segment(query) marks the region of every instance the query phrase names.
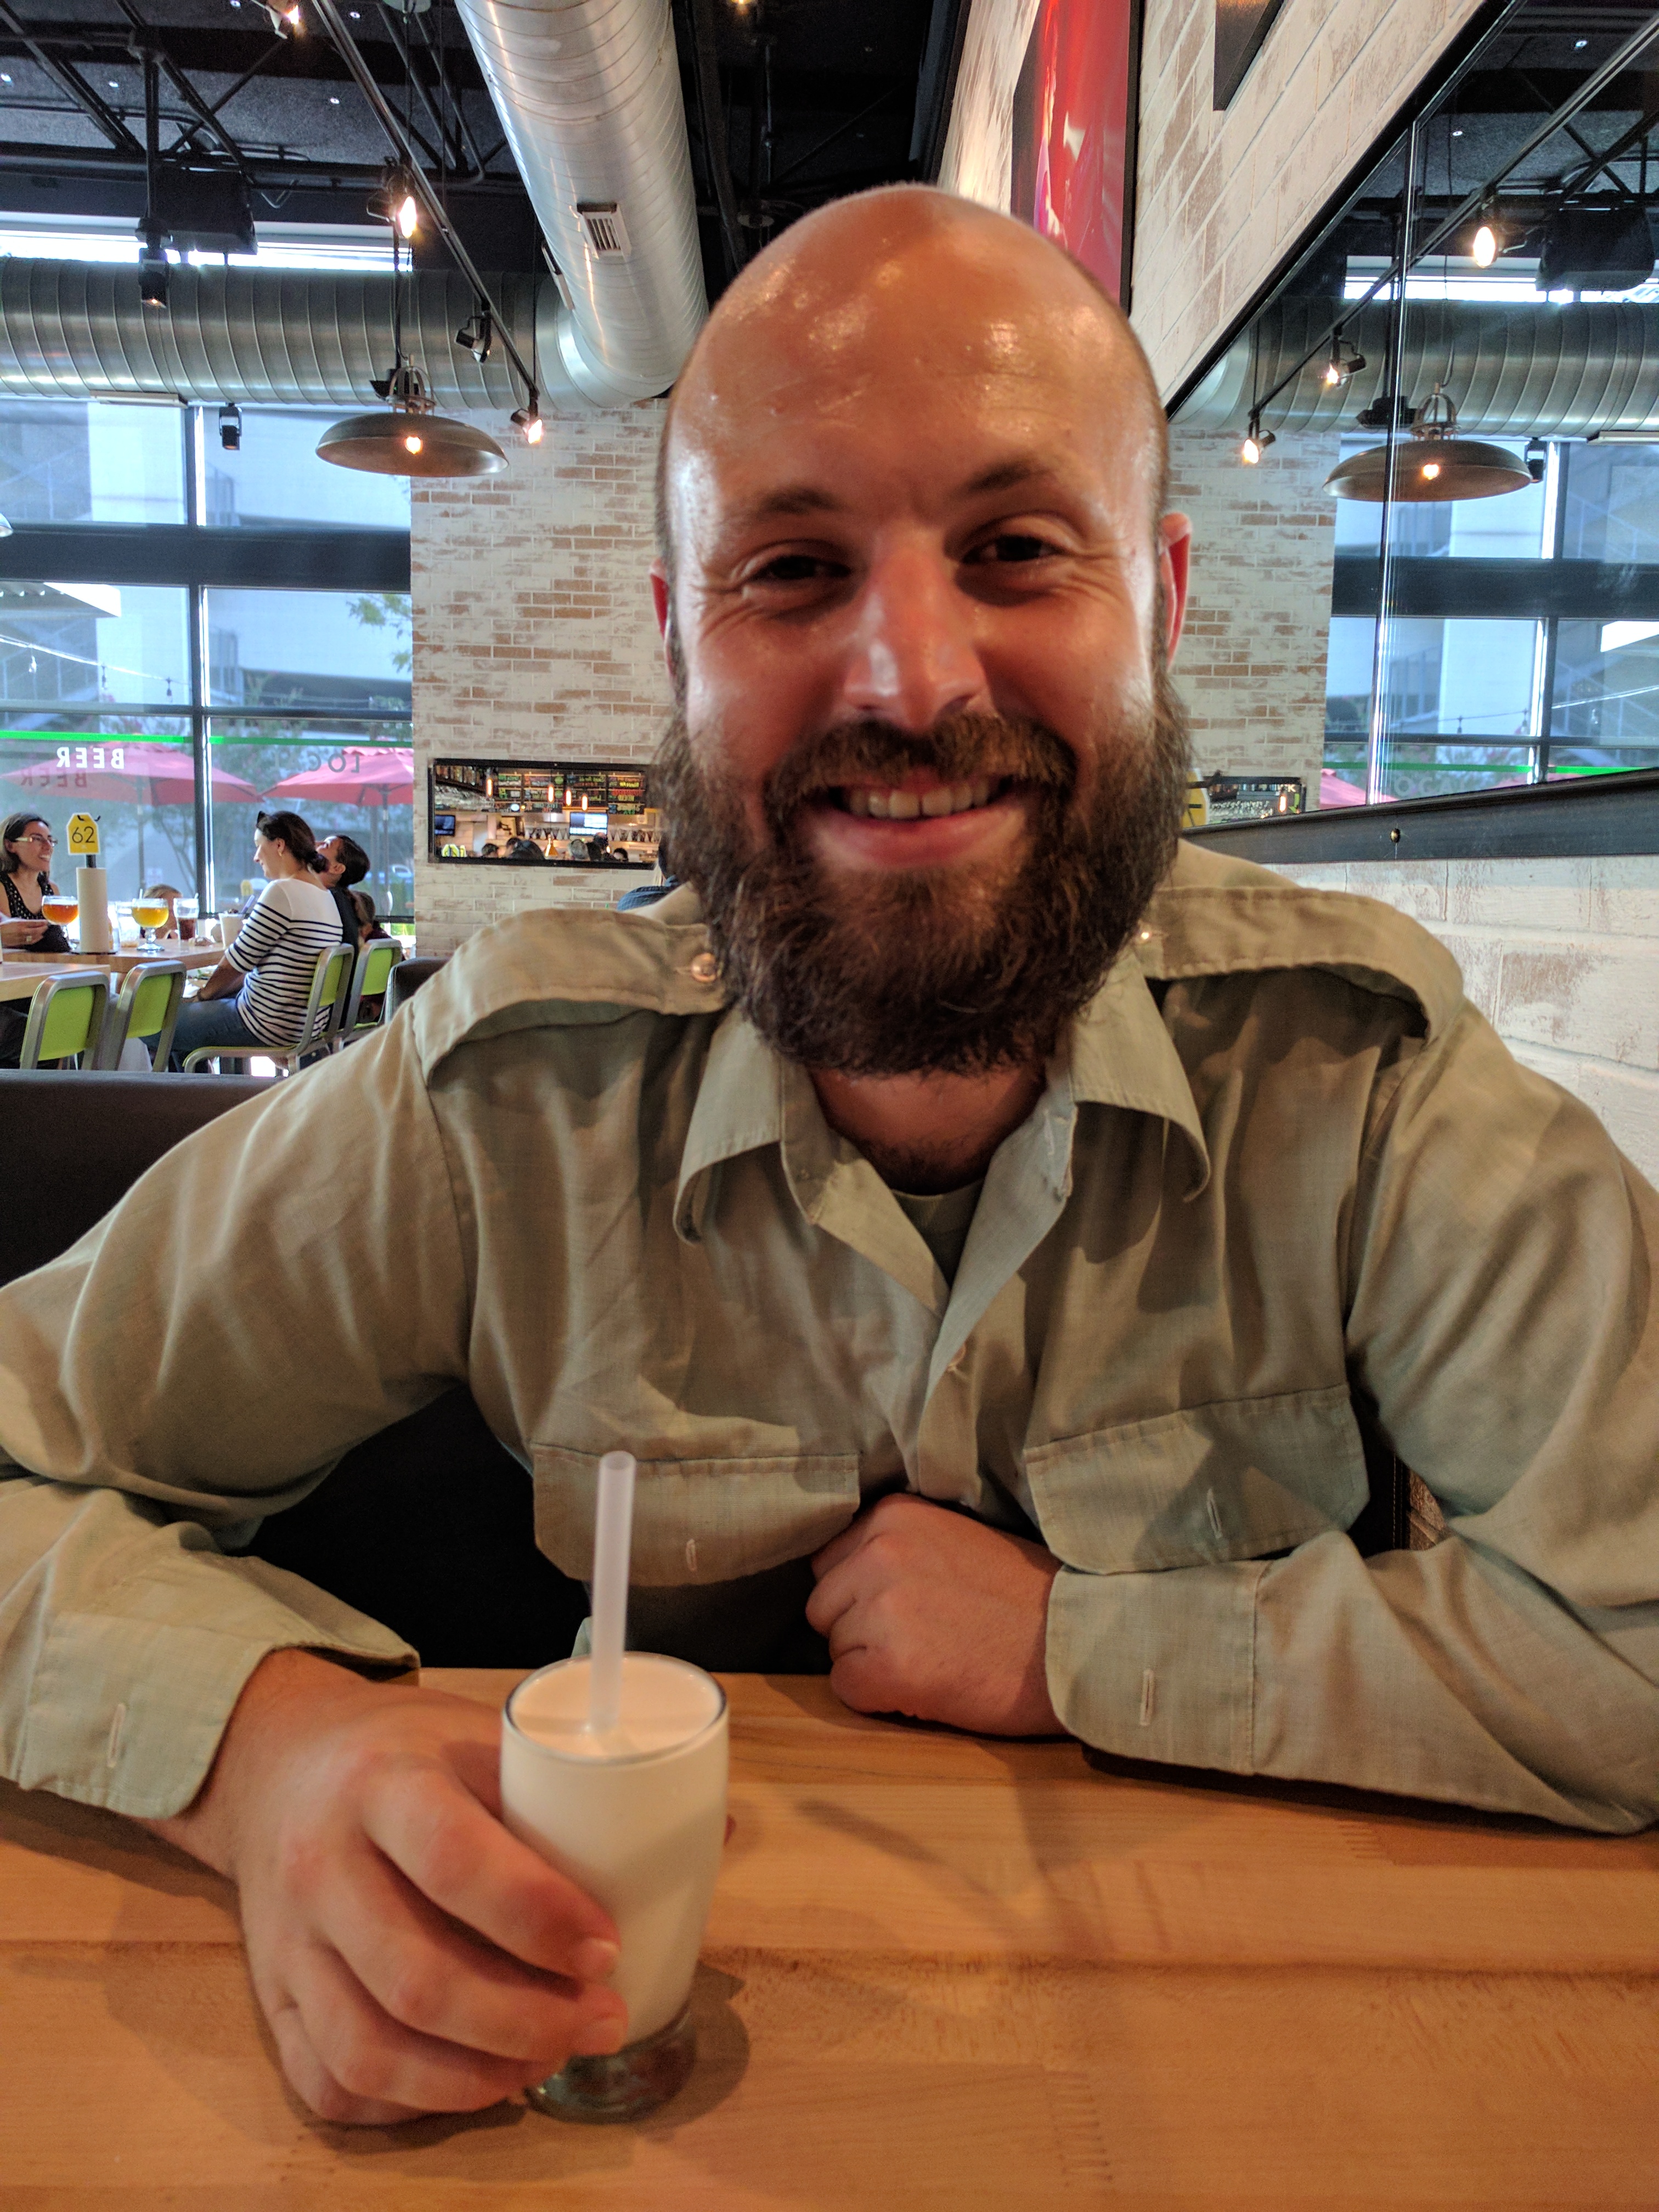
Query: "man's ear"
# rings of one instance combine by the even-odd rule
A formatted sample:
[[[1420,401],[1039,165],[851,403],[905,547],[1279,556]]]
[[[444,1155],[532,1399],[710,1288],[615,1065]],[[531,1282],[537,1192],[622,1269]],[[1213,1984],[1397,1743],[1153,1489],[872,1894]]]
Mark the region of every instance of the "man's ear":
[[[1180,513],[1164,515],[1160,525],[1160,563],[1163,574],[1168,633],[1164,645],[1166,659],[1172,664],[1182,633],[1188,598],[1192,530],[1189,518]]]
[[[661,561],[653,561],[649,573],[654,612],[663,645],[665,662],[671,682],[676,682],[678,651],[671,581]]]

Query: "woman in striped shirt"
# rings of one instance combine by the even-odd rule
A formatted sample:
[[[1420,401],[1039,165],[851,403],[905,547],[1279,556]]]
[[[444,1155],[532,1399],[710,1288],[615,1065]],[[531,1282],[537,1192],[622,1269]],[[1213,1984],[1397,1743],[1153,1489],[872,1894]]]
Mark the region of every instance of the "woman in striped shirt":
[[[299,814],[286,811],[259,815],[256,824],[254,860],[268,880],[256,904],[196,1000],[180,1009],[170,1065],[177,1070],[191,1050],[215,1046],[229,1049],[289,1048],[299,1039],[318,957],[340,941],[340,922],[333,900],[315,875],[319,853],[310,827]]]

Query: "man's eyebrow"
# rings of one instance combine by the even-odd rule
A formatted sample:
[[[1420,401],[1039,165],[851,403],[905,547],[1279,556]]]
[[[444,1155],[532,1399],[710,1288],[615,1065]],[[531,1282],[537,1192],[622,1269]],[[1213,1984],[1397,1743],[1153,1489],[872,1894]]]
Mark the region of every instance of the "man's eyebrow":
[[[736,518],[740,526],[776,518],[845,511],[845,502],[823,487],[805,483],[782,486],[760,495],[743,507]]]
[[[978,496],[1018,489],[1036,481],[1053,480],[1055,471],[1051,463],[1038,456],[1023,455],[999,463],[972,477],[960,488],[959,496]]]

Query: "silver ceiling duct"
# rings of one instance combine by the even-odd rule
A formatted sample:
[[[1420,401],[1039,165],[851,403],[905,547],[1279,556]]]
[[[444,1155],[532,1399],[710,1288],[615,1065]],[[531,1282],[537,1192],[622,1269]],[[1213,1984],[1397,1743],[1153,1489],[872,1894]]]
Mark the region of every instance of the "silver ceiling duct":
[[[567,293],[568,313],[558,319],[557,357],[570,384],[598,405],[614,406],[661,393],[675,380],[707,313],[694,191],[670,0],[457,0],[460,14]]]
[[[1659,316],[1651,307],[1621,304],[1505,307],[1407,299],[1403,362],[1395,387],[1408,400],[1420,404],[1439,381],[1455,401],[1461,428],[1487,436],[1581,436],[1594,429],[1659,428]],[[1267,392],[1323,337],[1334,319],[1332,301],[1291,301],[1266,311],[1196,389],[1176,420],[1179,428],[1246,431],[1255,392]],[[1342,387],[1324,383],[1328,351],[1323,346],[1284,392],[1261,411],[1262,426],[1279,431],[1354,428],[1353,416],[1382,392],[1394,310],[1378,303],[1359,312],[1343,325],[1344,338],[1366,357],[1367,366]]]
[[[392,365],[391,275],[295,272],[246,268],[176,266],[170,270],[167,310],[142,306],[136,267],[0,258],[0,392],[66,399],[150,395],[210,402],[375,405],[374,382]],[[454,339],[474,310],[471,287],[459,272],[424,272],[404,280],[404,343],[441,408],[507,410],[521,404],[501,349],[482,367]],[[586,411],[589,403],[560,372],[557,330],[562,307],[552,280],[504,274],[487,279],[523,356],[540,345],[544,410]]]

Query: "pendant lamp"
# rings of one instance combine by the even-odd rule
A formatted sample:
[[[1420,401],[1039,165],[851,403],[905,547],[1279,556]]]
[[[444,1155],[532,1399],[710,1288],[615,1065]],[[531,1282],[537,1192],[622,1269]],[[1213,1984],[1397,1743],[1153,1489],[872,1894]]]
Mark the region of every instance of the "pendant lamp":
[[[1492,497],[1526,488],[1535,481],[1526,463],[1501,445],[1457,435],[1455,404],[1438,384],[1408,435],[1394,444],[1392,482],[1389,480],[1389,447],[1375,446],[1340,463],[1326,479],[1326,488],[1338,496],[1381,504],[1386,495],[1395,503],[1424,503]]]
[[[486,432],[469,423],[436,413],[420,370],[402,360],[386,384],[387,410],[353,415],[333,423],[325,430],[316,449],[319,459],[367,472],[420,477],[481,477],[501,472],[508,465],[504,450]]]

